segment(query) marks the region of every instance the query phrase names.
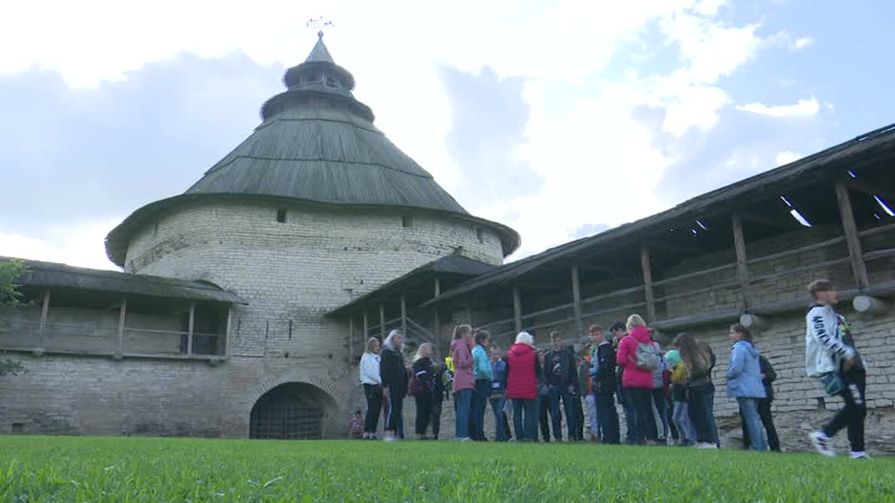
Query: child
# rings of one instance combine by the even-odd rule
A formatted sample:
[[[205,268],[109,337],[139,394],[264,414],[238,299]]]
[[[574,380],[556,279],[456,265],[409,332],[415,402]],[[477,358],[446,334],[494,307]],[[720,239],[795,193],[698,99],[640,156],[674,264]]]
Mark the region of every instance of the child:
[[[696,432],[690,419],[688,407],[686,383],[686,370],[678,350],[671,350],[666,353],[665,357],[667,364],[671,371],[671,390],[673,406],[672,420],[678,432],[678,445],[688,446],[693,445],[696,441]]]
[[[361,409],[356,409],[350,419],[349,428],[349,432],[350,438],[357,439],[361,438],[364,434],[364,421]]]

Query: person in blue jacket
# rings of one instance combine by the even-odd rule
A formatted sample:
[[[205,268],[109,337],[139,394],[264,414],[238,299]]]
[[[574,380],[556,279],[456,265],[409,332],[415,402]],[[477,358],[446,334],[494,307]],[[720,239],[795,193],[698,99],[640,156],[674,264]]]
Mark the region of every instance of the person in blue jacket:
[[[762,382],[759,358],[759,352],[752,343],[752,336],[748,329],[738,323],[730,326],[729,337],[733,343],[729,365],[726,373],[727,383],[727,396],[736,398],[739,404],[740,412],[745,421],[750,441],[750,446],[753,450],[764,451],[768,449],[766,435],[758,412],[759,400],[766,398],[766,393]]]

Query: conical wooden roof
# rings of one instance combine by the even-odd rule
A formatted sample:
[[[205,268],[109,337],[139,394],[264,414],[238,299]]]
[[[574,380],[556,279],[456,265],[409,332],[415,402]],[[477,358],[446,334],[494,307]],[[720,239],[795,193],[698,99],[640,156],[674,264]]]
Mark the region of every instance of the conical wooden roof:
[[[123,265],[129,231],[151,215],[182,200],[206,196],[235,196],[288,198],[323,204],[411,208],[452,214],[499,231],[507,255],[519,246],[519,235],[505,226],[473,217],[420,166],[390,141],[373,124],[373,111],[353,97],[354,78],[347,70],[335,64],[321,36],[304,63],[288,70],[283,78],[288,90],[267,100],[262,109],[262,122],[251,135],[210,169],[183,195],[150,204],[131,215],[107,236],[107,252],[115,264]]]

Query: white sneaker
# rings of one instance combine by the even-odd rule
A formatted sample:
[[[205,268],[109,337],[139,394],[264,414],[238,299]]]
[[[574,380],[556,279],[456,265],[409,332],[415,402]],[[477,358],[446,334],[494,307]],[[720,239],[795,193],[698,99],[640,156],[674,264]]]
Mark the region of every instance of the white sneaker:
[[[701,449],[716,449],[718,448],[716,444],[705,442],[701,442],[703,443],[697,443],[694,448]]]
[[[398,440],[399,439],[395,436],[388,435],[383,438],[383,440],[386,442],[394,442]]]
[[[830,444],[830,438],[820,431],[816,431],[809,434],[810,441],[814,447],[821,455],[829,457],[834,457],[835,453],[829,444]]]
[[[851,451],[850,454],[851,459],[871,460],[872,458],[864,451]]]

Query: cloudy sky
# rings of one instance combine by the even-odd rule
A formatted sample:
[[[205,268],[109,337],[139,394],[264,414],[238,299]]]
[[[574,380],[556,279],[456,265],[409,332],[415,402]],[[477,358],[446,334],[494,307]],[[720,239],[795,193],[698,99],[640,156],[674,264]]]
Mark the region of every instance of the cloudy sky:
[[[262,101],[281,91],[283,70],[304,60],[317,36],[304,25],[307,18],[323,16],[336,22],[324,38],[337,63],[352,71],[357,81],[355,96],[373,108],[379,127],[474,214],[507,224],[520,231],[524,243],[514,259],[660,211],[695,195],[785,163],[895,121],[894,79],[889,25],[895,16],[895,3],[882,0],[845,3],[831,0],[628,0],[624,2],[504,1],[472,2],[152,1],[20,1],[5,5],[0,20],[0,254],[114,269],[103,252],[103,236],[129,213],[153,200],[181,193],[257,126]]]

